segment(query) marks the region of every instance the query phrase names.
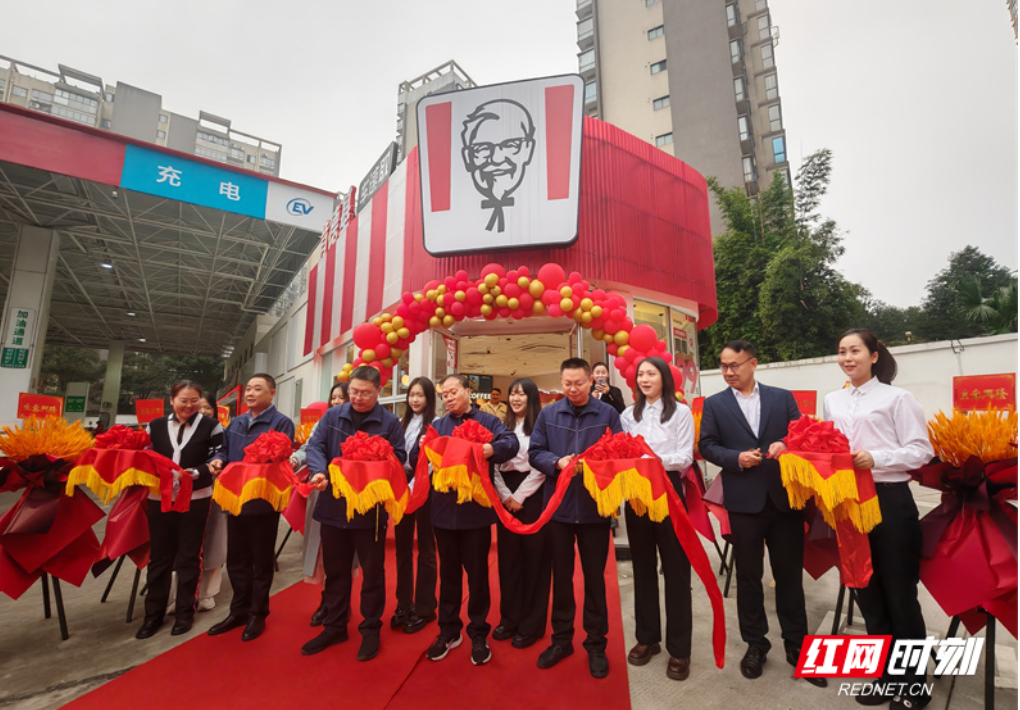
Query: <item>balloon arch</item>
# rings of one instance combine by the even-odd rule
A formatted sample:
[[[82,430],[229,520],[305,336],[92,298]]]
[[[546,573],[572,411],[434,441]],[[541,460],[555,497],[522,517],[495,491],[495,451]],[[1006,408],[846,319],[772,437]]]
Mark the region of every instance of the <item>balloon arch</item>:
[[[560,264],[547,263],[533,276],[525,265],[510,271],[493,262],[483,267],[480,278],[472,282],[464,269],[443,280],[431,280],[417,293],[405,292],[394,313],[385,313],[353,329],[353,340],[359,351],[357,358],[344,366],[336,379],[347,382],[354,368],[363,365],[379,368],[383,385],[387,382],[391,370],[419,333],[431,328],[450,327],[461,320],[482,317],[489,321],[498,318],[522,319],[542,315],[571,318],[591,333],[592,337],[606,343],[609,354],[615,357],[614,364],[633,390],[638,365],[646,357],[658,355],[669,363],[678,394],[682,396],[686,373],[674,365],[667,345],[648,324],[634,325],[626,310],[626,299],[618,293],[595,289],[575,271],[567,275]],[[696,372],[688,371],[687,380],[696,377]]]

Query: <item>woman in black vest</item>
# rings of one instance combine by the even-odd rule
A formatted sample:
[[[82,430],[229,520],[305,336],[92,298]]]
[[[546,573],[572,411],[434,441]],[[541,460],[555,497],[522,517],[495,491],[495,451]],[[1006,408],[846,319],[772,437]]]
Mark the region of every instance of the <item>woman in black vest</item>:
[[[158,495],[150,495],[147,510],[150,535],[151,553],[147,573],[148,592],[145,603],[145,619],[135,638],[144,639],[153,636],[162,625],[169,598],[172,574],[176,571],[178,579],[175,604],[175,622],[171,634],[184,634],[191,629],[196,607],[196,594],[202,567],[202,544],[210,509],[213,479],[207,463],[222,443],[223,429],[217,420],[200,415],[200,407],[203,390],[197,383],[185,380],[177,383],[171,389],[172,415],[151,421],[148,428],[153,450],[171,460],[193,479],[193,490],[188,512],[161,512],[161,504]]]

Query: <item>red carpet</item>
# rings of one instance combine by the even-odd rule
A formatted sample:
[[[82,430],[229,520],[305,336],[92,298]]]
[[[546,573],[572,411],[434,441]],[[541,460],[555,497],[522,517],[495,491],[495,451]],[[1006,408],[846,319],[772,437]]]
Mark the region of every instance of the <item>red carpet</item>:
[[[428,662],[423,653],[438,632],[435,623],[415,636],[389,630],[389,623],[395,601],[395,567],[391,533],[387,553],[387,605],[379,657],[363,664],[355,660],[361,637],[357,634],[359,581],[355,580],[355,607],[350,624],[351,640],[311,657],[300,656],[300,646],[318,633],[308,625],[308,618],[319,602],[319,589],[300,582],[274,596],[265,634],[255,642],[241,643],[239,630],[215,637],[202,634],[66,705],[73,710],[107,710],[143,700],[150,710],[190,708],[311,708],[344,706],[364,710],[374,709],[505,708],[583,707],[587,710],[626,710],[630,704],[616,567],[611,545],[606,574],[610,629],[608,649],[610,675],[597,681],[588,674],[581,619],[581,576],[579,562],[574,573],[578,609],[575,624],[575,653],[553,669],[541,670],[534,665],[540,652],[548,645],[548,638],[523,651],[490,640],[493,657],[488,665],[477,667],[470,664],[470,644],[467,638],[441,662]],[[494,544],[489,561],[493,605],[488,619],[494,627],[498,622],[499,588]]]

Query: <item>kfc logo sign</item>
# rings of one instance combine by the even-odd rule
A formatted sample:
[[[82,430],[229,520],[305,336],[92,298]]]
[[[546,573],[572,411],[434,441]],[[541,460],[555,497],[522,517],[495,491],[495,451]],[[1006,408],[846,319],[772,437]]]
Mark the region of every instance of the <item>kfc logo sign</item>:
[[[566,246],[576,241],[580,174],[583,83],[579,76],[573,75],[491,86],[430,96],[419,102],[417,111],[425,249],[434,255],[544,246]]]

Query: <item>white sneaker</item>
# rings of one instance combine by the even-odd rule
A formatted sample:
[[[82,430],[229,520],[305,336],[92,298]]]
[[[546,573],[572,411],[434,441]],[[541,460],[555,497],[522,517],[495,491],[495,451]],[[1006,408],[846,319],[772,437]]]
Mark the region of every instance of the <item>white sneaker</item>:
[[[203,612],[212,610],[216,608],[216,603],[214,597],[207,597],[199,600],[197,608],[199,612]]]

